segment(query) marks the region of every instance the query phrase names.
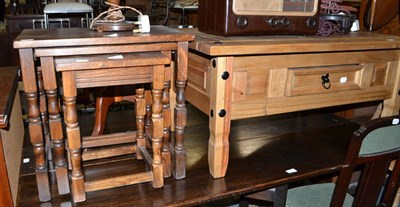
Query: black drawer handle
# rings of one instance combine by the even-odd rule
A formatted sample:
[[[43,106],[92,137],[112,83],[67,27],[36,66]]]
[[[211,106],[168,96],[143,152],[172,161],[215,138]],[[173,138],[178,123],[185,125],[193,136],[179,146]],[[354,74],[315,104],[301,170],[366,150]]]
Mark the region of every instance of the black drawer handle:
[[[331,83],[329,77],[329,73],[326,74],[321,76],[322,81],[322,85],[325,89],[329,89],[331,87]]]
[[[18,27],[20,28],[24,28],[24,25],[23,24],[19,24]]]

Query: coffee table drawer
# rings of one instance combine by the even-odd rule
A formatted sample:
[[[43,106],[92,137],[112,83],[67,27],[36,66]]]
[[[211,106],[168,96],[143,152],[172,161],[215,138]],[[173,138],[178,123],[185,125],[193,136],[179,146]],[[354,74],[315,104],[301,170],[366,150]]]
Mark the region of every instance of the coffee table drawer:
[[[378,64],[357,64],[347,65],[327,66],[315,67],[293,68],[288,69],[286,86],[285,91],[285,96],[296,96],[327,93],[330,93],[342,91],[359,90],[364,88],[373,86],[384,85],[385,83],[387,72],[387,64],[382,63]]]

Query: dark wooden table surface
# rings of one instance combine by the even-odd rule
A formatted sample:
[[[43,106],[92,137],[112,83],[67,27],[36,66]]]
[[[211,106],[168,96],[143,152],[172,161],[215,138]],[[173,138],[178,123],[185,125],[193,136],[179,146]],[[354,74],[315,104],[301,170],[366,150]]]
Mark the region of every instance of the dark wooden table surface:
[[[18,80],[19,76],[17,67],[2,67],[0,70],[0,190],[0,206],[14,206],[15,194],[18,180],[16,175],[12,173],[18,172],[19,167],[18,158],[15,158],[14,155],[20,153],[21,145],[18,145],[18,140],[22,140],[22,137],[15,136],[15,131],[21,130],[22,124],[20,125],[21,129],[17,127],[22,122],[22,118],[16,115],[21,113],[15,112],[15,108],[19,106],[14,100],[18,87]],[[11,117],[13,117],[13,121],[11,122]],[[9,153],[13,151],[16,153]],[[15,101],[19,101],[19,98]]]
[[[33,167],[33,163],[25,164],[22,168],[22,175],[20,181],[19,206],[182,206],[200,205],[209,202],[249,193],[277,186],[299,180],[337,171],[340,167],[343,160],[351,133],[357,129],[358,125],[332,115],[311,112],[293,113],[233,121],[230,139],[230,158],[228,171],[225,178],[215,179],[209,174],[207,161],[208,123],[208,116],[188,104],[188,122],[186,134],[185,145],[187,152],[187,176],[184,180],[166,179],[164,188],[155,189],[148,183],[95,192],[87,194],[87,201],[77,204],[72,203],[70,195],[59,196],[57,192],[54,175],[51,175],[52,201],[45,203],[39,203]],[[85,174],[87,180],[114,175],[126,174],[144,168],[144,164],[130,157],[124,157],[119,159],[99,161],[85,164]],[[133,110],[122,110],[124,111],[110,113],[108,124],[108,132],[115,130],[123,130],[124,125],[135,124],[130,120]],[[93,114],[85,114],[80,117],[82,133],[90,133],[93,125],[91,121]],[[298,172],[290,175],[284,171],[294,167]],[[31,150],[27,149],[24,156],[29,158]],[[106,162],[109,167],[105,171],[103,167]]]

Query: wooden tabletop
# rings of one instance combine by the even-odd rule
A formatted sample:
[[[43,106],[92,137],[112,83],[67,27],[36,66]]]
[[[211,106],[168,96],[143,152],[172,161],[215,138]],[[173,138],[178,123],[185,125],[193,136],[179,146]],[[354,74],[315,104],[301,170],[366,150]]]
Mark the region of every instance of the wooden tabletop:
[[[10,114],[15,94],[18,87],[18,68],[16,67],[4,67],[0,68],[0,128],[3,128],[7,127],[8,123],[8,118]]]
[[[238,55],[265,54],[294,53],[316,52],[337,51],[369,50],[390,49],[400,49],[400,36],[392,36],[366,32],[354,32],[344,35],[334,35],[326,37],[320,36],[285,35],[255,36],[243,36],[225,37],[208,34],[200,32],[196,29],[187,29],[186,32],[195,34],[195,41],[190,44],[190,49],[192,49],[211,56]]]
[[[120,32],[99,32],[91,30],[87,28],[65,28],[43,29],[26,29],[14,40],[14,49],[27,48],[54,47],[73,46],[80,45],[78,46],[97,45],[123,44],[144,43],[167,42],[194,41],[194,35],[190,33],[181,33],[179,30],[163,26],[153,26],[150,33],[133,33],[132,31]]]
[[[158,189],[153,189],[151,183],[147,183],[88,193],[87,200],[77,206],[192,206],[273,187],[322,174],[338,171],[343,161],[351,133],[359,127],[355,124],[329,114],[316,114],[308,112],[295,113],[233,121],[230,139],[230,155],[228,172],[225,178],[215,179],[208,172],[207,154],[208,132],[208,116],[189,105],[188,112],[190,117],[186,131],[185,147],[187,154],[187,171],[186,178],[177,181],[173,177],[165,179],[165,187]],[[145,167],[144,161],[128,158],[107,163],[103,160],[97,163],[85,163],[85,179],[90,180],[134,172]],[[21,170],[27,176],[21,176],[19,200],[19,206],[40,206],[37,196],[35,176]],[[52,206],[69,206],[71,201],[70,195],[58,196],[56,185],[52,183]],[[299,172],[291,174],[284,172],[294,167]],[[117,126],[121,124],[121,115],[115,122]],[[123,114],[130,113],[124,110]],[[27,170],[33,171],[33,167]],[[112,121],[107,123],[112,125]]]

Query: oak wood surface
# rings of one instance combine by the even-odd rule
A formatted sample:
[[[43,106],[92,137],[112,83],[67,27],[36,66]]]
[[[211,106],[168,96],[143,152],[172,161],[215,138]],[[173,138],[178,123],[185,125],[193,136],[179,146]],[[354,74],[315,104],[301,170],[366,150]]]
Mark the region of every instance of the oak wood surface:
[[[99,32],[91,30],[88,28],[60,28],[44,30],[38,30],[28,29],[23,31],[14,41],[14,48],[18,49],[23,48],[38,48],[42,47],[69,46],[77,46],[75,45],[85,46],[103,44],[101,45],[124,44],[146,43],[169,42],[188,41],[192,41],[194,38],[193,34],[187,33],[183,34],[178,30],[171,28],[160,26],[153,26],[151,29],[151,33],[138,34],[131,31],[114,33],[112,32]]]
[[[87,200],[79,205],[72,203],[70,195],[58,195],[56,188],[52,184],[52,201],[48,203],[55,206],[63,205],[82,206],[191,206],[260,190],[309,177],[336,171],[343,161],[351,132],[359,127],[357,125],[331,115],[308,112],[279,115],[232,121],[229,169],[225,178],[215,179],[208,172],[207,154],[208,130],[208,116],[200,112],[192,106],[188,104],[188,121],[185,134],[187,138],[185,144],[187,153],[186,162],[187,173],[185,179],[177,180],[170,178],[165,179],[164,188],[154,189],[150,183],[146,183],[118,188],[87,193]],[[132,157],[122,157],[118,160],[85,163],[85,174],[88,181],[140,171],[145,168],[145,163]],[[34,175],[27,173],[21,177],[19,206],[40,206],[36,193],[36,184],[34,180]],[[121,128],[121,116],[126,118],[125,126],[128,126],[134,110],[110,112],[109,130]],[[88,128],[85,133],[91,134],[92,121],[79,122],[82,129]],[[284,171],[293,167],[297,169],[298,173],[290,175]],[[91,114],[81,114],[80,120],[90,120]]]
[[[56,58],[55,63],[57,71],[78,70],[96,69],[103,68],[110,68],[121,67],[119,68],[127,67],[144,66],[164,64],[170,64],[170,58],[164,55],[159,52],[147,52],[143,53],[135,53],[121,54],[117,53],[113,55],[96,55],[88,56],[90,55],[80,56],[74,56],[62,57]]]
[[[109,54],[117,51],[130,58],[129,66],[136,66],[142,64],[152,66],[156,63],[169,64],[171,57],[170,50],[177,50],[178,70],[178,77],[181,94],[179,101],[184,102],[183,92],[187,75],[187,58],[188,42],[194,39],[194,34],[183,34],[174,29],[160,26],[152,27],[151,33],[143,34],[136,34],[131,32],[113,33],[98,33],[85,28],[26,31],[15,40],[15,48],[20,50],[21,64],[29,105],[29,112],[31,124],[30,133],[32,141],[35,145],[35,151],[37,159],[36,167],[44,174],[38,176],[38,186],[46,193],[47,187],[46,181],[41,182],[46,176],[46,154],[43,149],[44,144],[40,139],[50,137],[45,118],[43,128],[44,136],[41,129],[42,125],[38,111],[42,117],[47,117],[45,98],[43,88],[36,88],[36,77],[35,58],[39,56],[43,71],[43,82],[44,88],[49,95],[48,99],[49,115],[54,124],[50,126],[50,135],[56,135],[52,141],[57,145],[56,155],[56,165],[61,160],[57,154],[61,154],[60,145],[62,138],[61,133],[61,125],[59,121],[59,111],[55,97],[56,91],[55,68],[62,65],[55,65],[53,59],[58,56],[70,56],[78,54],[82,55],[95,54]],[[63,81],[65,97],[67,135],[72,138],[68,141],[69,151],[73,158],[71,162],[72,166],[72,190],[75,201],[85,201],[85,196],[79,193],[84,189],[83,176],[80,166],[80,144],[79,127],[77,127],[76,102],[76,88],[138,83],[149,82],[151,78],[142,74],[146,69],[152,73],[161,70],[159,65],[150,70],[146,67],[142,67],[136,75],[143,75],[137,79],[131,75],[118,83],[110,76],[104,76],[108,71],[102,70],[96,75],[101,76],[93,82],[87,82],[94,73],[79,71],[75,72],[63,71]],[[160,141],[163,136],[162,116],[158,113],[152,113],[159,116],[154,128],[157,132],[154,136],[153,144],[157,152],[162,145]],[[164,86],[164,67],[162,67],[162,74],[152,78],[157,88],[157,110],[162,109],[161,96]],[[88,67],[116,67],[116,61],[99,61],[94,58]],[[162,174],[161,156],[157,156],[153,161],[153,170],[159,172],[153,174],[159,178],[155,180],[162,180]],[[160,52],[164,55],[136,57],[132,58],[128,53],[142,51],[151,53],[155,51]],[[179,127],[177,139],[179,153],[183,151],[183,139],[184,125]],[[183,156],[177,156],[180,160],[176,162],[180,178],[184,178]],[[121,77],[126,75],[120,67],[112,71],[116,73]],[[42,201],[50,200],[50,195],[40,192]],[[186,119],[186,113],[181,113],[179,120]],[[39,108],[36,95],[41,94]],[[179,105],[182,112],[186,110],[183,103]],[[69,64],[67,70],[74,70],[70,66],[75,64]],[[163,183],[159,181],[156,185],[160,187]],[[80,61],[79,68],[83,65]]]

